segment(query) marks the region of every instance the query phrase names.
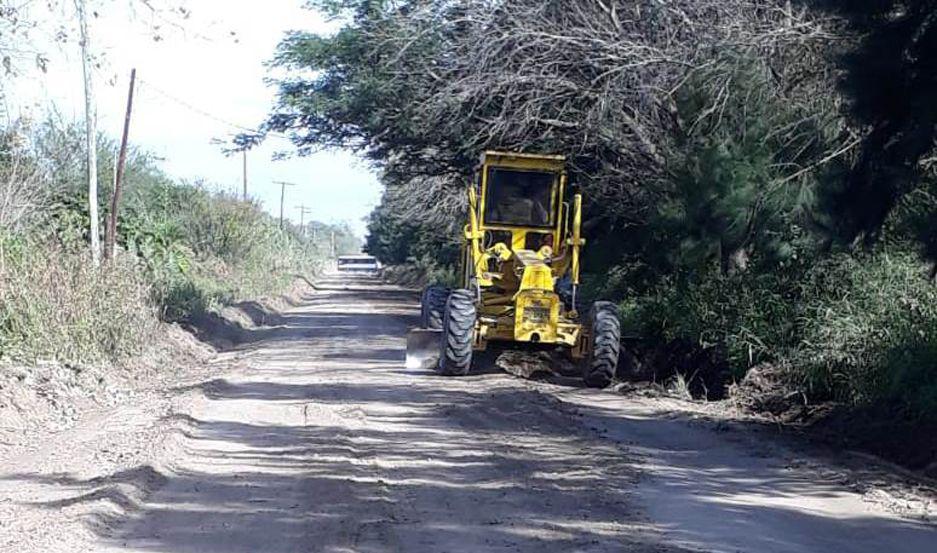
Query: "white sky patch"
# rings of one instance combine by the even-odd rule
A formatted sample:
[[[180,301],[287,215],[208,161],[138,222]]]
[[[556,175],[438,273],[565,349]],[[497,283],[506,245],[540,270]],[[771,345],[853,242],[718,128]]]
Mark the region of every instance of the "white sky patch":
[[[100,55],[96,86],[100,130],[116,138],[121,132],[130,69],[138,68],[138,86],[131,129],[131,143],[160,157],[165,172],[180,179],[205,179],[215,187],[233,192],[241,190],[242,161],[240,155],[226,157],[216,140],[227,140],[243,128],[256,128],[272,107],[276,89],[263,82],[270,74],[264,64],[273,57],[276,46],[288,30],[329,33],[336,27],[314,11],[302,9],[303,0],[268,0],[264,2],[241,0],[192,0],[184,4],[192,13],[187,19],[167,15],[154,18],[140,3],[99,1],[99,16],[92,22],[93,50]],[[260,200],[267,211],[278,216],[280,207],[280,186],[273,181],[290,181],[301,185],[287,188],[285,216],[298,222],[300,204],[312,210],[306,217],[325,222],[346,222],[363,237],[364,218],[380,199],[380,187],[375,174],[350,152],[335,151],[274,161],[274,153],[294,151],[291,143],[271,137],[265,145],[248,153],[248,194]],[[53,104],[65,119],[83,119],[83,94],[80,56],[74,40],[58,48],[49,41],[50,61],[47,74],[27,69],[6,98],[13,112],[39,116]],[[66,28],[73,30],[77,24],[66,14]],[[50,18],[45,28],[54,30],[56,23]]]

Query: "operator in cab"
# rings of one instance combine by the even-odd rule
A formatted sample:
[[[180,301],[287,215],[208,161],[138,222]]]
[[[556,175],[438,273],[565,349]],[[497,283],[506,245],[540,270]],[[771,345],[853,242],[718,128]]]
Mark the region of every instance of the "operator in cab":
[[[536,172],[511,171],[507,172],[495,171],[492,176],[494,177],[489,186],[489,202],[490,208],[486,218],[489,223],[522,226],[550,226],[550,200],[552,175]],[[544,177],[549,178],[546,183]]]

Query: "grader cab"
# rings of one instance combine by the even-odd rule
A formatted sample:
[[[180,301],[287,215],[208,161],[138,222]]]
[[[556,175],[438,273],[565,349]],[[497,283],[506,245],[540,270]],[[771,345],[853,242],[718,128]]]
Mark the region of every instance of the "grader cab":
[[[612,380],[619,355],[620,327],[613,303],[594,302],[583,317],[579,312],[580,256],[584,241],[581,235],[582,199],[578,193],[568,200],[565,156],[494,152],[484,152],[475,183],[468,188],[468,221],[464,228],[461,265],[461,282],[456,290],[433,284],[424,289],[421,301],[421,328],[411,332],[408,338],[407,366],[414,367],[433,365],[443,375],[465,375],[471,371],[473,352],[484,350],[492,343],[538,348],[562,348],[581,364],[583,377],[588,385],[602,388]]]

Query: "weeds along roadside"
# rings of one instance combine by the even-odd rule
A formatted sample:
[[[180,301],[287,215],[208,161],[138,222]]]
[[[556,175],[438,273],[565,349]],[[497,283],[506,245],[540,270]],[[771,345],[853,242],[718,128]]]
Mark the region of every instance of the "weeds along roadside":
[[[87,197],[81,171],[81,132],[75,126],[49,122],[32,127],[18,126],[0,134],[0,254],[0,363],[30,363],[38,361],[93,365],[122,362],[141,354],[151,343],[161,321],[182,321],[232,302],[277,293],[289,285],[295,275],[313,275],[326,259],[326,244],[312,242],[291,226],[284,229],[255,202],[245,202],[226,194],[209,191],[204,183],[177,182],[161,172],[146,152],[132,152],[128,161],[124,201],[118,222],[118,254],[115,260],[96,268],[91,263],[87,243]],[[110,182],[113,164],[111,143],[102,137],[100,182]],[[354,244],[354,239],[346,228],[335,228],[340,244]],[[101,212],[106,215],[110,192],[102,189]]]

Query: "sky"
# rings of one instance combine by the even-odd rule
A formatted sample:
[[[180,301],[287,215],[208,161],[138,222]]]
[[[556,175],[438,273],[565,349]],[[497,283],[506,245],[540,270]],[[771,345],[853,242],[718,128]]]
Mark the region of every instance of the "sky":
[[[130,133],[131,143],[162,158],[161,166],[169,175],[183,179],[205,179],[216,188],[240,192],[242,179],[242,158],[225,155],[217,140],[227,140],[244,128],[256,128],[273,105],[275,89],[263,81],[272,74],[265,66],[286,31],[295,30],[329,33],[337,26],[317,13],[303,8],[304,0],[178,0],[165,6],[183,5],[191,12],[187,19],[171,13],[154,13],[144,8],[141,0],[98,0],[98,16],[92,22],[92,47],[99,61],[95,74],[99,130],[117,138],[122,128],[130,70],[137,68],[138,84]],[[275,180],[298,184],[286,189],[285,216],[299,222],[301,204],[312,210],[305,217],[329,223],[347,222],[362,237],[366,229],[363,220],[380,199],[380,188],[374,171],[348,151],[331,151],[274,162],[274,153],[293,151],[286,140],[274,138],[248,154],[248,190],[270,213],[279,216],[281,187]],[[50,63],[47,72],[29,71],[23,74],[7,99],[8,111],[39,117],[52,103],[65,118],[81,120],[85,113],[80,55],[74,42],[57,47],[48,40]],[[65,11],[55,14],[68,26],[75,26],[74,16]],[[54,29],[56,23],[50,19],[48,29]]]

